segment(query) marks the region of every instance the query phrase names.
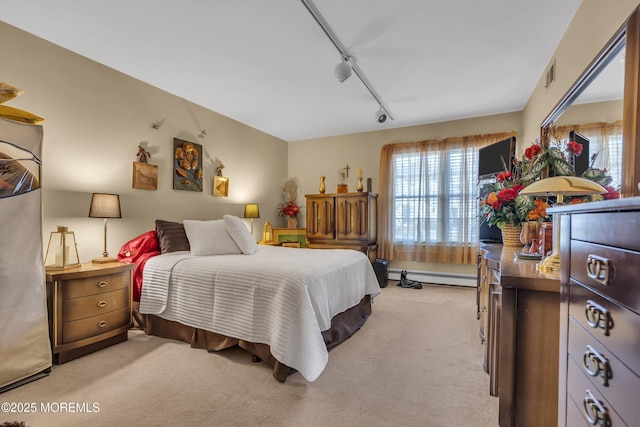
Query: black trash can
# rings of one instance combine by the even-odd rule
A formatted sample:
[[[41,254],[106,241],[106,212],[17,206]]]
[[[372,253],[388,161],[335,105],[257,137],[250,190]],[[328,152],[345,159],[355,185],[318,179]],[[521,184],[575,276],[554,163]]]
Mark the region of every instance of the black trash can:
[[[388,283],[388,260],[384,259],[376,259],[373,264],[374,271],[375,273],[380,287],[383,288],[387,287]]]

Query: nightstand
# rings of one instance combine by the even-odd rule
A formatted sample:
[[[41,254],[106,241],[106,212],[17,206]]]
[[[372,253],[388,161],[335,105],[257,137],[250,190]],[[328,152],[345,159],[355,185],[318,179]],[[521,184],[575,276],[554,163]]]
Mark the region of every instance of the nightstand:
[[[68,271],[46,271],[47,287],[47,302],[49,317],[49,330],[53,353],[53,362],[58,365],[117,343],[127,341],[127,331],[133,326],[131,310],[132,306],[131,275],[135,265],[115,262],[106,264],[83,263],[79,269]]]

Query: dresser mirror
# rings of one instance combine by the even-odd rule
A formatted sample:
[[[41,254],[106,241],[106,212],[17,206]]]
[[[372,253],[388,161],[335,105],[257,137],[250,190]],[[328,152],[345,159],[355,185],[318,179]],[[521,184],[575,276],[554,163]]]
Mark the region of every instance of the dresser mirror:
[[[589,145],[589,157],[598,152],[594,167],[607,169],[613,179],[612,185],[619,187],[623,198],[640,194],[637,183],[640,178],[640,166],[635,159],[640,155],[638,136],[638,100],[640,94],[638,84],[640,25],[639,11],[637,9],[582,74],[543,122],[541,126],[541,134],[544,139],[552,125],[561,132],[558,136],[566,138],[571,129],[587,138]]]

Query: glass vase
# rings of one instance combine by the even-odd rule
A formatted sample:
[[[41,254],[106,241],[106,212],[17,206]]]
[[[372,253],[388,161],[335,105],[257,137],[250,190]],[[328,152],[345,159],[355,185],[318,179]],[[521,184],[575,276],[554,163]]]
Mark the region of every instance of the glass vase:
[[[297,218],[294,216],[288,216],[287,219],[287,228],[292,229],[298,228],[297,227]]]

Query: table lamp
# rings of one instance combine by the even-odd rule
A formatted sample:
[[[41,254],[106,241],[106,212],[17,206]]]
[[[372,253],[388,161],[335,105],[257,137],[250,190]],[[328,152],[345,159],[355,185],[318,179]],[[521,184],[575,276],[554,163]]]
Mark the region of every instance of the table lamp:
[[[519,194],[527,196],[550,196],[555,195],[557,198],[556,207],[562,205],[564,196],[578,196],[592,194],[602,194],[607,192],[605,188],[598,184],[585,178],[570,176],[556,176],[539,180],[521,190]],[[553,214],[552,254],[547,257],[539,263],[538,269],[542,271],[558,271],[560,268],[560,224],[559,215]]]
[[[254,218],[259,218],[259,208],[258,204],[245,204],[244,209],[244,218],[250,218],[251,222],[251,233],[253,236],[253,222]]]
[[[109,256],[107,249],[107,218],[121,218],[121,211],[119,198],[118,194],[97,193],[93,193],[88,217],[93,218],[104,218],[104,250],[101,257],[93,259],[92,263],[100,264],[105,263],[116,262],[118,259]]]

